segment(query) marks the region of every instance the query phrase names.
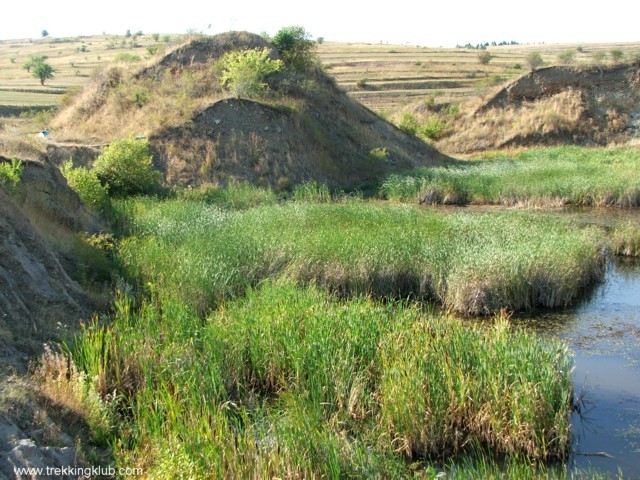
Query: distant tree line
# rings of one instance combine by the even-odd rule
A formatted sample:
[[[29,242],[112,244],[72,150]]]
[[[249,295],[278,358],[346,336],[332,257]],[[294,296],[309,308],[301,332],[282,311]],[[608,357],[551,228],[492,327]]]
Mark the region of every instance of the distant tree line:
[[[472,49],[485,50],[488,46],[494,46],[519,45],[519,42],[513,40],[511,41],[505,41],[495,42],[497,41],[481,43],[474,45],[470,43],[463,45],[457,44],[455,48],[461,48]]]

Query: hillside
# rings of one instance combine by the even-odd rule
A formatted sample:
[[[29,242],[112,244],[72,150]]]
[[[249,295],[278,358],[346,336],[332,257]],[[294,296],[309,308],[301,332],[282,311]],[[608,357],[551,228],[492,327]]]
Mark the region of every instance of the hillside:
[[[163,170],[167,183],[187,185],[206,183],[224,184],[241,180],[282,190],[303,181],[316,180],[341,188],[366,188],[391,172],[422,166],[441,164],[449,160],[426,143],[401,131],[346,95],[322,69],[314,66],[303,72],[289,70],[268,77],[268,95],[257,98],[234,98],[222,87],[220,59],[226,52],[244,49],[268,48],[273,58],[278,58],[278,51],[261,37],[243,31],[193,40],[143,67],[114,66],[102,73],[98,79],[61,111],[51,124],[58,140],[106,142],[133,134],[149,137],[157,167]]]
[[[474,108],[450,122],[446,135],[436,144],[448,152],[466,153],[488,149],[542,145],[612,145],[637,144],[640,139],[640,65],[636,64],[593,67],[546,67],[529,73],[507,84]]]

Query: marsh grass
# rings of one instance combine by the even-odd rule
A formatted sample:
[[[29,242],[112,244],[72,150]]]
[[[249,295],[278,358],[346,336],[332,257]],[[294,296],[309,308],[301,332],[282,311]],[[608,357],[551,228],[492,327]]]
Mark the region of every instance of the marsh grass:
[[[278,203],[278,197],[274,191],[270,188],[257,187],[248,183],[232,183],[224,187],[216,185],[209,185],[205,184],[195,188],[181,188],[175,190],[175,197],[190,201],[216,205],[220,207],[235,210],[241,210],[262,205],[272,205]]]
[[[624,256],[636,257],[640,256],[640,228],[637,223],[631,222],[615,227],[611,235],[611,243],[614,254]]]
[[[626,148],[594,149],[571,147],[539,149],[524,152],[512,159],[503,157],[490,160],[476,160],[462,166],[419,170],[409,174],[392,176],[383,183],[381,190],[382,194],[392,200],[416,202],[426,204],[487,204],[553,206],[570,204],[585,206],[614,206],[635,207],[640,205],[640,155],[637,149]]]
[[[411,472],[411,458],[424,460],[426,471],[436,471],[430,462],[470,450],[519,455],[525,465],[566,455],[569,442],[572,361],[565,346],[541,340],[498,319],[493,326],[469,324],[402,302],[379,302],[362,297],[342,302],[316,287],[299,287],[288,282],[269,282],[246,291],[246,297],[229,302],[203,319],[192,307],[154,291],[136,310],[124,297],[116,303],[114,317],[108,327],[94,322],[72,348],[75,362],[102,392],[121,392],[122,442],[116,442],[118,458],[143,467],[151,478],[171,478],[187,470],[193,478],[354,477],[400,478]]]
[[[461,313],[488,314],[504,308],[518,310],[539,306],[554,307],[570,305],[588,285],[602,278],[604,270],[604,242],[596,229],[586,228],[576,230],[560,221],[523,212],[503,212],[477,215],[444,213],[412,206],[388,206],[356,201],[322,204],[299,202],[266,206],[235,212],[212,205],[179,200],[161,202],[139,199],[121,201],[114,207],[132,235],[120,243],[120,257],[132,276],[151,279],[156,289],[169,296],[176,295],[203,313],[268,278],[286,278],[302,284],[317,284],[345,296],[364,294],[386,298],[411,297],[434,301]]]

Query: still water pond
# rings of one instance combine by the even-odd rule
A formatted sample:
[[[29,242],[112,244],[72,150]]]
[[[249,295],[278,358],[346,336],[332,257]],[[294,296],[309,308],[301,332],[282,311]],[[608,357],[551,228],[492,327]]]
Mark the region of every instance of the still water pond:
[[[568,343],[575,354],[575,368],[573,377],[576,393],[580,400],[580,411],[573,414],[574,453],[570,459],[572,465],[594,469],[612,475],[617,475],[620,469],[626,478],[640,478],[640,261],[618,259],[609,263],[605,281],[595,287],[585,299],[573,308],[560,311],[537,313],[533,316],[524,316],[513,319],[532,325],[540,334],[556,337]]]

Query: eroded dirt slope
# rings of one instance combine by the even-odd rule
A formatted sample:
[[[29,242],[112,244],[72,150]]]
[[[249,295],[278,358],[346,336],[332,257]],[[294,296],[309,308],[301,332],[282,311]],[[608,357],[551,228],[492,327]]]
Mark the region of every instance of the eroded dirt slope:
[[[80,321],[85,320],[100,306],[96,298],[86,292],[73,278],[74,259],[64,257],[70,240],[79,232],[95,232],[104,228],[99,219],[84,209],[77,195],[69,188],[57,169],[46,161],[26,161],[21,181],[16,191],[10,192],[0,184],[0,478],[16,478],[14,468],[25,467],[56,467],[80,465],[81,459],[75,447],[77,435],[86,435],[86,425],[82,427],[82,419],[74,418],[39,391],[38,384],[31,379],[29,367],[43,351],[44,344],[59,340],[79,328]],[[9,161],[1,156],[0,161]],[[55,478],[42,476],[35,478]]]

